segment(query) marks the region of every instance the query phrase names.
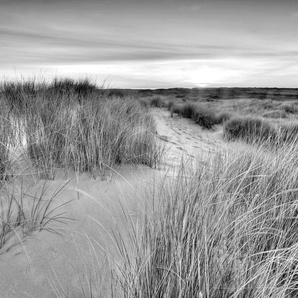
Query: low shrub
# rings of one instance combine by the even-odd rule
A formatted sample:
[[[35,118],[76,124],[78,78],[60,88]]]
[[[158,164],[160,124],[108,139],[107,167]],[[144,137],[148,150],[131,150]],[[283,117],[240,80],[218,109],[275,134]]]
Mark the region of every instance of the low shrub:
[[[182,115],[182,111],[183,107],[181,104],[174,103],[171,110],[171,116],[172,118],[174,114],[178,114],[178,116],[181,116]]]
[[[245,117],[237,117],[239,118],[234,118],[226,122],[224,126],[224,137],[230,140],[240,139],[251,143],[268,141],[273,142],[276,138],[276,132],[274,128],[267,122],[259,118]]]
[[[0,186],[2,180],[7,180],[11,166],[12,161],[10,159],[10,150],[11,146],[15,145],[14,142],[16,135],[16,133],[10,119],[8,109],[1,100],[0,105]]]
[[[218,123],[218,119],[215,113],[210,109],[203,107],[197,107],[197,108],[193,116],[193,121],[194,119],[195,123],[207,129],[212,129],[214,125]]]
[[[115,97],[123,99],[124,98],[127,96],[126,92],[124,90],[116,89],[110,89],[106,91],[107,94],[105,95],[109,98],[113,98]]]
[[[292,104],[284,104],[286,105],[282,105],[281,107],[285,113],[290,113],[294,114],[298,112],[298,107],[296,105]]]
[[[276,119],[281,118],[286,118],[286,112],[283,110],[274,110],[276,111],[271,111],[267,112],[262,115],[265,118],[272,118]]]
[[[145,109],[148,110],[150,106],[150,103],[148,99],[144,98],[140,98],[139,101],[140,105]]]
[[[16,115],[24,114],[26,109],[27,104],[35,98],[40,90],[40,89],[44,88],[42,84],[38,84],[35,80],[30,80],[23,82],[4,82],[0,88],[1,94],[6,106],[12,112]]]
[[[216,115],[216,120],[217,124],[221,124],[229,120],[233,117],[233,114],[228,112],[222,112]]]
[[[196,104],[187,102],[188,103],[183,104],[181,108],[181,115],[183,118],[187,118],[190,119],[194,118],[195,114],[197,110],[197,106]]]
[[[168,100],[167,101],[165,104],[166,107],[168,111],[171,111],[174,105],[174,100],[172,99]]]
[[[271,100],[273,99],[267,99],[259,101],[258,100],[257,107],[258,105],[261,109],[270,110],[274,108],[276,104]]]
[[[150,98],[150,106],[154,107],[158,107],[159,108],[164,107],[165,103],[163,97],[159,96],[154,96]]]

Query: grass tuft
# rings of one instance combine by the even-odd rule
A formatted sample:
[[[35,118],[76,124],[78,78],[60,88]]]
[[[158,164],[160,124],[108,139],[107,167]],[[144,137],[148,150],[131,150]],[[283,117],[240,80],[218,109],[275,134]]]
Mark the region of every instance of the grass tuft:
[[[279,110],[275,110],[277,111],[272,111],[264,113],[262,116],[262,117],[267,118],[279,119],[280,118],[286,118],[287,116],[285,111]]]
[[[218,124],[219,119],[215,113],[212,110],[202,106],[197,106],[197,108],[193,116],[194,117],[192,117],[196,124],[198,124],[204,128],[208,129],[212,129],[215,124]]]
[[[67,221],[72,219],[66,215],[66,212],[60,211],[68,202],[56,204],[57,195],[64,189],[65,185],[55,190],[49,198],[47,192],[46,181],[42,186],[41,190],[32,195],[29,188],[25,190],[21,184],[20,192],[17,188],[17,184],[15,182],[4,191],[2,190],[0,200],[0,249],[13,237],[16,232],[20,232],[23,236],[33,231],[37,231],[46,230],[53,233],[58,233],[51,227],[51,223],[56,222],[60,224],[66,224]]]
[[[137,221],[139,234],[132,229],[130,237],[134,249],[132,254],[123,253],[121,270],[118,274],[124,297],[297,297],[297,282],[298,266],[297,259],[298,249],[297,244],[298,238],[297,179],[297,149],[286,146],[272,153],[265,152],[264,148],[246,149],[219,153],[202,168],[202,164],[192,165],[182,164],[177,177],[163,186],[159,195],[159,203],[152,214],[146,213],[142,222]],[[123,246],[120,251],[125,252]]]
[[[227,140],[234,140],[238,139],[243,140],[247,142],[252,143],[272,142],[276,140],[276,132],[273,126],[269,123],[264,120],[260,118],[248,117],[237,117],[225,122],[224,127],[224,135]]]
[[[161,96],[153,96],[149,98],[150,102],[150,106],[152,107],[156,107],[160,108],[165,106],[165,102],[163,97]]]

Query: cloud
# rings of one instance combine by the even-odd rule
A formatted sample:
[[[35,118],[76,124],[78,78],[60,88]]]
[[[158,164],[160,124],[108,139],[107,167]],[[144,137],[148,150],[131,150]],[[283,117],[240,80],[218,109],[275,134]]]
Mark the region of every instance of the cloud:
[[[2,45],[2,57],[0,57],[0,66],[32,65],[33,66],[40,65],[75,64],[82,63],[86,64],[122,61],[141,61],[145,62],[182,60],[214,60],[235,57],[249,59],[266,60],[274,58],[280,61],[298,61],[298,51],[267,48],[255,48],[254,45],[250,47],[231,45],[204,44],[195,42],[183,44],[169,40],[152,42],[119,36],[109,35],[109,32],[97,35],[92,35],[80,33],[72,35],[67,31],[50,29],[41,31],[34,28],[19,28],[21,27],[10,28],[3,26],[0,29],[0,38]]]
[[[202,6],[198,4],[186,4],[184,5],[179,7],[179,10],[189,12],[196,12],[200,10],[201,10]]]
[[[71,5],[64,0],[58,1],[33,0],[23,1],[12,0],[1,6],[0,17],[0,69],[4,70],[15,68],[25,70],[40,68],[66,70],[72,73],[86,72],[111,74],[120,82],[128,81],[127,77],[131,77],[130,82],[136,81],[142,84],[148,79],[153,84],[182,84],[189,86],[194,83],[203,84],[236,81],[245,76],[255,81],[260,77],[269,77],[270,73],[295,75],[296,69],[290,69],[289,64],[298,64],[297,42],[294,35],[297,22],[289,17],[291,13],[288,9],[278,18],[267,8],[254,15],[254,26],[252,26],[250,8],[243,15],[243,6],[232,5],[232,1],[225,1],[226,5],[219,5],[220,0],[208,4],[204,1],[186,0],[182,2],[177,0],[154,0],[154,6],[145,0],[103,1],[88,0],[88,2],[76,0]],[[297,19],[298,13],[293,10],[292,17]],[[251,7],[257,8],[257,0]],[[261,27],[253,31],[249,29]],[[199,12],[200,16],[195,15]]]

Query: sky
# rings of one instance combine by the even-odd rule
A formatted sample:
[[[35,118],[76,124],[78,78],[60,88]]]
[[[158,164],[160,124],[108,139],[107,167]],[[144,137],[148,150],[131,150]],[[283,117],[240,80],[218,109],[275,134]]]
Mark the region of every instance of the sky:
[[[36,77],[51,78],[55,77],[90,78],[100,85],[105,84],[114,88],[229,87],[281,87],[298,88],[298,0],[146,0],[0,0],[0,73],[1,81]]]

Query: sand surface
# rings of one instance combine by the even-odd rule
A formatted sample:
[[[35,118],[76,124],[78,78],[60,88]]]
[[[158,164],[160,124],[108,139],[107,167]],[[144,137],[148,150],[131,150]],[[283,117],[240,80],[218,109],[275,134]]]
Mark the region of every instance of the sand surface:
[[[120,253],[115,239],[123,239],[128,241],[129,231],[144,212],[150,212],[154,203],[154,196],[149,194],[162,182],[165,175],[171,175],[171,170],[178,166],[181,161],[182,156],[193,158],[201,157],[202,161],[225,144],[222,138],[222,130],[220,126],[211,131],[204,130],[190,120],[176,117],[171,118],[168,111],[155,108],[152,112],[157,123],[157,134],[159,138],[165,145],[166,153],[161,169],[150,169],[144,166],[127,165],[112,171],[104,181],[99,177],[95,179],[87,174],[66,178],[61,175],[54,181],[35,181],[32,177],[24,175],[23,181],[28,192],[34,193],[46,183],[47,189],[45,199],[49,199],[56,190],[62,188],[55,201],[57,205],[67,203],[58,211],[66,212],[66,216],[72,220],[67,220],[67,224],[55,223],[49,223],[48,227],[58,231],[60,235],[46,231],[36,231],[19,240],[15,235],[0,251],[0,297],[84,297],[81,290],[85,290],[85,297],[91,296],[88,290],[90,281],[96,285],[98,292],[95,297],[110,297],[109,283],[104,280],[109,274],[109,261],[121,263]],[[112,235],[118,232],[121,237]]]

